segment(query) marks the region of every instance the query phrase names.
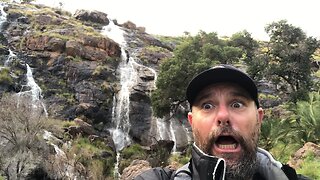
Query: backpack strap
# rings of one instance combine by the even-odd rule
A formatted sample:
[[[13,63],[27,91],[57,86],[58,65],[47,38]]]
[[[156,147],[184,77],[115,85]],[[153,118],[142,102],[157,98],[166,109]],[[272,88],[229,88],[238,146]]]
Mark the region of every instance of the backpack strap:
[[[189,163],[186,164],[174,172],[171,177],[170,180],[174,180],[175,177],[178,177],[178,175],[181,176],[181,175],[184,176],[190,176],[188,177],[192,178],[192,166],[191,168],[192,157],[189,162]],[[185,174],[183,175],[181,174]]]
[[[135,176],[134,180],[170,180],[174,171],[168,168],[157,167],[155,168],[150,169],[146,171],[145,171],[136,177]]]

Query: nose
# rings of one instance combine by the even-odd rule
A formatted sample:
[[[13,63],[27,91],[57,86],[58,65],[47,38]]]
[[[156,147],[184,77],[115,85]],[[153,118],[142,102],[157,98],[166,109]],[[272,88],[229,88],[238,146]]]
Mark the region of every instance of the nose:
[[[229,126],[230,124],[230,120],[228,108],[226,105],[219,105],[218,112],[217,111],[216,121],[218,126]]]

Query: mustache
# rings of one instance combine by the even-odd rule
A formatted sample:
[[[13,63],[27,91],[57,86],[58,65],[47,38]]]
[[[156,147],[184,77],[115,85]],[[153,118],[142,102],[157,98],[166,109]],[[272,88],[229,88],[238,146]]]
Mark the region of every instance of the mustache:
[[[207,147],[207,152],[210,152],[210,149],[214,144],[220,136],[226,136],[224,135],[231,136],[232,136],[246,151],[247,147],[248,149],[246,141],[243,136],[241,136],[239,132],[233,129],[232,127],[228,126],[222,126],[222,127],[215,130],[211,132],[208,138],[209,142],[208,140],[209,143]]]

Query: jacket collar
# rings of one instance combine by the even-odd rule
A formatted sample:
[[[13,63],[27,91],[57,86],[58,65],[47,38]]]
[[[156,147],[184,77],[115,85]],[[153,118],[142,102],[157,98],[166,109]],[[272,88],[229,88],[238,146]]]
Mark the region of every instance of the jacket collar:
[[[192,151],[192,157],[190,161],[189,168],[191,172],[193,180],[224,180],[225,178],[226,164],[224,158],[219,158],[215,156],[211,156],[205,153],[201,150],[193,142]],[[258,148],[257,155],[258,165],[256,173],[258,173],[268,180],[279,179],[284,179],[284,180],[288,179],[286,175],[282,169],[282,164],[274,159],[271,154],[264,149]]]
[[[217,156],[211,156],[206,154],[201,150],[194,144],[193,143],[192,152],[192,156],[189,169],[191,170],[192,178],[194,180],[224,180],[226,167],[226,164],[224,159],[216,157]]]

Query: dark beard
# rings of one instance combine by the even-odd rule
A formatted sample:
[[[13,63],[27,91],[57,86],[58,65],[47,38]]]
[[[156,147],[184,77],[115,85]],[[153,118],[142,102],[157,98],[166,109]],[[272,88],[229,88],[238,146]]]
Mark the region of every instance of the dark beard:
[[[226,160],[227,167],[226,172],[226,180],[246,180],[251,179],[253,175],[256,170],[257,164],[256,154],[257,150],[257,144],[259,128],[257,124],[256,130],[252,134],[250,139],[246,139],[240,135],[241,134],[234,130],[229,126],[223,126],[215,131],[210,133],[209,137],[199,142],[199,138],[197,130],[194,132],[195,138],[195,143],[201,150],[210,155],[217,156]],[[213,145],[217,139],[216,139],[221,133],[226,133],[231,135],[237,138],[238,142],[242,146],[242,151],[240,156],[236,162],[231,162],[227,160],[232,159],[233,153],[228,153],[220,154],[216,155],[211,153],[211,148],[212,150]]]
[[[252,178],[256,170],[257,166],[257,164],[256,153],[255,153],[251,155],[245,155],[245,153],[240,156],[238,163],[229,165],[227,163],[226,174],[225,173],[226,180],[248,180]]]

